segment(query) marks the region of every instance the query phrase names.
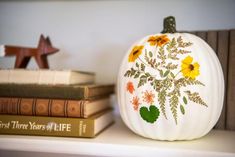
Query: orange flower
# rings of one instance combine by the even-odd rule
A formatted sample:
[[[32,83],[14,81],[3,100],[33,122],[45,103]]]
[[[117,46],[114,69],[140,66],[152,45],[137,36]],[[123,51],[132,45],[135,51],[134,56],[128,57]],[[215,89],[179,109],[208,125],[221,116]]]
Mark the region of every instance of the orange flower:
[[[153,36],[149,37],[148,42],[149,42],[151,46],[156,46],[154,45],[160,46],[164,45],[171,40],[166,36],[168,35],[161,35],[159,36]]]
[[[154,102],[153,98],[154,100],[155,96],[152,92],[153,91],[148,92],[147,90],[144,92],[143,101],[147,103],[152,104]]]
[[[137,111],[140,104],[139,99],[137,96],[135,98],[134,96],[131,102],[135,111]]]
[[[129,81],[127,84],[126,88],[128,92],[131,92],[129,93],[133,94],[134,89],[135,91],[133,83]]]

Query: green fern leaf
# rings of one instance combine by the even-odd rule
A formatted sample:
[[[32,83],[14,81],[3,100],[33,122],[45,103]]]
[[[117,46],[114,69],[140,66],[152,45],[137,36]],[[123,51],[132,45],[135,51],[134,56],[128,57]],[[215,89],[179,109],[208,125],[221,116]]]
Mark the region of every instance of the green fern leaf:
[[[168,69],[163,75],[163,77],[166,77],[170,72]]]
[[[180,105],[180,110],[183,115],[185,114],[185,110],[183,105]]]
[[[204,106],[209,107],[207,105],[200,96],[199,93],[195,92],[193,92],[193,93],[189,91],[185,91],[185,92],[188,96],[188,99],[191,101]]]
[[[177,124],[177,112],[178,102],[179,104],[178,96],[175,94],[174,93],[170,99],[170,108],[173,116],[176,124]]]
[[[186,105],[187,104],[187,100],[185,96],[184,95],[183,100],[184,104]]]
[[[166,97],[166,90],[162,89],[164,90],[161,90],[158,94],[158,100],[160,107],[160,109],[165,118],[167,119],[165,107]]]

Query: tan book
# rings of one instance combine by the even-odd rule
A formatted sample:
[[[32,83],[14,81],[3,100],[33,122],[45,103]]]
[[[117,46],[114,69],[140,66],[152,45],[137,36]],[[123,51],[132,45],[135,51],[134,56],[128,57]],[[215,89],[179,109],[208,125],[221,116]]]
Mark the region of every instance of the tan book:
[[[95,136],[107,127],[113,122],[114,117],[112,113],[112,110],[107,110],[105,111],[97,114],[87,119],[81,118],[75,118],[43,117],[30,116],[8,115],[0,115],[0,134],[4,134],[29,135],[52,136],[75,137],[93,137]]]
[[[39,116],[63,117],[79,117],[86,118],[96,113],[106,109],[110,107],[109,97],[105,97],[97,99],[91,100],[76,100],[54,99],[48,99],[26,98],[18,98],[0,97],[0,114],[26,115]]]
[[[0,69],[0,83],[4,83],[25,84],[49,84],[53,85],[60,84],[67,84],[65,85],[74,84],[81,84],[94,83],[95,79],[95,75],[94,73],[84,72],[72,70],[59,70],[39,69],[35,70],[25,69]]]

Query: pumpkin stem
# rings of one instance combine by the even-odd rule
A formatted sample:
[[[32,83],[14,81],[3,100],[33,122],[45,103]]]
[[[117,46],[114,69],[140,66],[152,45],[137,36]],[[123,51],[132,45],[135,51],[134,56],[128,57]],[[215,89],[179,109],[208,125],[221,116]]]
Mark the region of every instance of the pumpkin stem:
[[[164,18],[164,22],[163,26],[164,28],[162,32],[160,33],[173,33],[177,32],[176,29],[176,24],[175,17],[171,16],[167,16],[169,17]]]

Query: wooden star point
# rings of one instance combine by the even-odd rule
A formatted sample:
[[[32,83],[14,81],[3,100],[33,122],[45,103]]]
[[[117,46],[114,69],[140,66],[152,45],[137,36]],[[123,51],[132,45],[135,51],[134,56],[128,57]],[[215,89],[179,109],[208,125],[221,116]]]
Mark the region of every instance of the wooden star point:
[[[48,55],[53,54],[59,51],[60,50],[54,47],[53,47],[48,36],[46,39],[42,34],[40,37],[38,46],[36,48],[26,47],[16,46],[6,45],[4,46],[5,52],[5,56],[16,56],[15,64],[15,68],[26,68],[29,62],[32,57],[35,59],[37,64],[38,64],[39,68],[46,69],[50,68],[49,67],[48,61],[47,58]]]

